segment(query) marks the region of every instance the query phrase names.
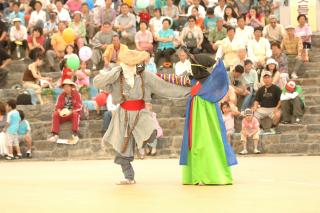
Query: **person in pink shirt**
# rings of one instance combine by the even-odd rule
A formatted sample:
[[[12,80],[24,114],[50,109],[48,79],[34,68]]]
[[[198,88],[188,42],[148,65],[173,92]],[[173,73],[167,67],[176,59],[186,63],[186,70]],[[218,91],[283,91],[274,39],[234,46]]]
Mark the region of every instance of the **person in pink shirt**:
[[[243,146],[243,150],[239,153],[243,155],[244,155],[248,154],[247,147],[247,140],[250,138],[252,138],[254,143],[254,152],[255,154],[259,154],[260,152],[258,149],[259,137],[260,129],[260,125],[258,119],[253,116],[253,112],[250,108],[246,109],[244,113],[245,117],[242,121],[241,140]]]
[[[82,0],[68,0],[66,3],[67,7],[68,5],[69,10],[71,13],[72,14],[76,11],[81,11],[81,7],[83,2]]]
[[[295,29],[295,35],[298,37],[300,37],[303,43],[303,47],[304,51],[303,52],[302,57],[306,59],[305,61],[309,61],[308,50],[311,49],[311,40],[312,32],[311,28],[308,24],[307,22],[308,20],[306,15],[305,14],[300,14],[297,18],[297,22],[298,20],[299,24]]]
[[[153,44],[153,38],[152,34],[148,29],[147,31],[148,25],[145,21],[141,21],[139,27],[140,25],[140,31],[137,32],[135,36],[135,42],[137,50],[143,51],[147,51],[151,52],[153,51],[153,47],[152,42]]]
[[[80,69],[76,71],[77,72],[75,74],[77,78],[76,83],[79,87],[87,86],[87,88],[90,84],[90,71],[91,70],[87,69],[87,63],[83,61],[82,61],[80,65]]]
[[[228,102],[225,102],[221,103],[221,110],[223,114],[223,118],[226,129],[227,135],[227,139],[229,143],[230,145],[231,143],[231,139],[232,135],[235,131],[234,115],[235,116],[236,116],[240,114],[238,111],[232,111],[230,106]]]

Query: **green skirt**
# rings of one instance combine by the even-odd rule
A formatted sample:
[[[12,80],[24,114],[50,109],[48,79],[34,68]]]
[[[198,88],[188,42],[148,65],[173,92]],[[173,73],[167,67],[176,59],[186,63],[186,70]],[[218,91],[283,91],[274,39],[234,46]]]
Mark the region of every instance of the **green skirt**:
[[[188,154],[188,160],[187,165],[183,167],[182,183],[185,184],[232,184],[232,177],[231,170],[227,163],[226,155],[224,150],[224,146],[221,134],[221,130],[216,107],[215,104],[205,100],[195,95],[193,102],[192,121],[192,147]]]

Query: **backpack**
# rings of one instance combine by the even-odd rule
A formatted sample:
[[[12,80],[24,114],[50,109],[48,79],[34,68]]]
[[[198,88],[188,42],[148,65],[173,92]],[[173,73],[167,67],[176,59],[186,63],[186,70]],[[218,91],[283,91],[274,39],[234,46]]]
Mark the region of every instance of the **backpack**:
[[[18,105],[32,105],[31,96],[28,92],[28,91],[25,90],[23,91],[17,96],[16,103]]]
[[[187,48],[196,48],[197,46],[197,40],[192,31],[189,31],[185,37],[184,40],[185,45],[186,43]]]

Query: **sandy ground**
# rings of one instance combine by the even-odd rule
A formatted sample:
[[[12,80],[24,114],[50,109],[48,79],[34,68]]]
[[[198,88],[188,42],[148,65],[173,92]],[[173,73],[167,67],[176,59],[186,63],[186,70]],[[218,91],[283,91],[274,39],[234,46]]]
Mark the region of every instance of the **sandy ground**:
[[[232,212],[264,212],[299,213],[320,212],[320,157],[245,157],[239,159],[239,166],[233,167],[234,185],[228,186],[182,186],[180,182],[181,170],[178,165],[178,160],[140,160],[134,162],[136,173],[137,184],[132,186],[115,186],[115,182],[122,177],[120,168],[111,161],[90,161],[32,162],[18,161],[10,162],[0,161],[0,213],[39,212],[43,213],[52,212],[58,213],[71,212],[102,213],[159,212],[221,212],[225,213]]]

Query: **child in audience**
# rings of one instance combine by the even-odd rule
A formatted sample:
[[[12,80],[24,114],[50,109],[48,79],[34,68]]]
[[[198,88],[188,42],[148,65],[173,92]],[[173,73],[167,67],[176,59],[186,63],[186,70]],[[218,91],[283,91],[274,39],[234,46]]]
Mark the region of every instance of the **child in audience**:
[[[18,110],[21,120],[19,126],[18,132],[19,138],[19,142],[26,142],[27,144],[27,149],[26,156],[27,158],[31,158],[32,156],[31,149],[32,151],[32,145],[31,132],[31,128],[28,121],[26,120],[25,119],[25,115],[23,111],[22,110]]]
[[[6,134],[4,130],[6,123],[6,108],[4,103],[0,102],[0,157],[3,157],[7,155],[8,154],[7,145],[7,138]]]
[[[261,152],[258,150],[259,136],[260,130],[259,126],[260,126],[258,119],[253,116],[253,112],[250,108],[246,109],[244,113],[245,115],[245,117],[242,122],[241,139],[242,144],[243,146],[243,150],[239,153],[243,155],[244,155],[248,154],[247,147],[247,142],[248,138],[252,138],[254,143],[254,152],[255,154],[259,154]]]
[[[72,69],[68,68],[67,63],[67,59],[63,59],[61,63],[60,62],[61,76],[61,80],[60,85],[61,85],[63,81],[67,79],[71,79],[71,81],[74,75],[74,71],[73,73]]]
[[[76,78],[77,76],[76,84],[80,87],[86,86],[89,87],[90,85],[90,75],[91,73],[89,69],[87,69],[87,63],[83,61],[82,61],[80,65],[80,70],[77,70],[75,74]]]
[[[221,110],[223,114],[222,116],[223,116],[224,123],[226,128],[227,136],[228,143],[231,144],[231,139],[232,135],[235,131],[234,122],[234,116],[236,116],[240,113],[236,111],[232,111],[230,106],[228,102],[223,102],[221,105]]]
[[[7,102],[6,106],[7,116],[7,121],[6,126],[4,132],[5,130],[7,134],[8,150],[8,156],[5,158],[8,160],[12,160],[14,159],[13,152],[13,147],[14,147],[17,153],[16,159],[20,159],[23,157],[22,156],[19,145],[18,132],[20,121],[21,119],[19,113],[16,109],[16,101],[12,99],[8,101]]]
[[[70,56],[75,55],[75,51],[76,53],[74,46],[70,44],[68,45],[67,46],[65,50],[65,52],[64,59],[68,59]]]
[[[157,74],[157,70],[156,66],[154,62],[154,58],[152,58],[152,55],[149,51],[149,56],[145,61],[146,66],[145,64],[145,70],[149,71],[155,74]]]

